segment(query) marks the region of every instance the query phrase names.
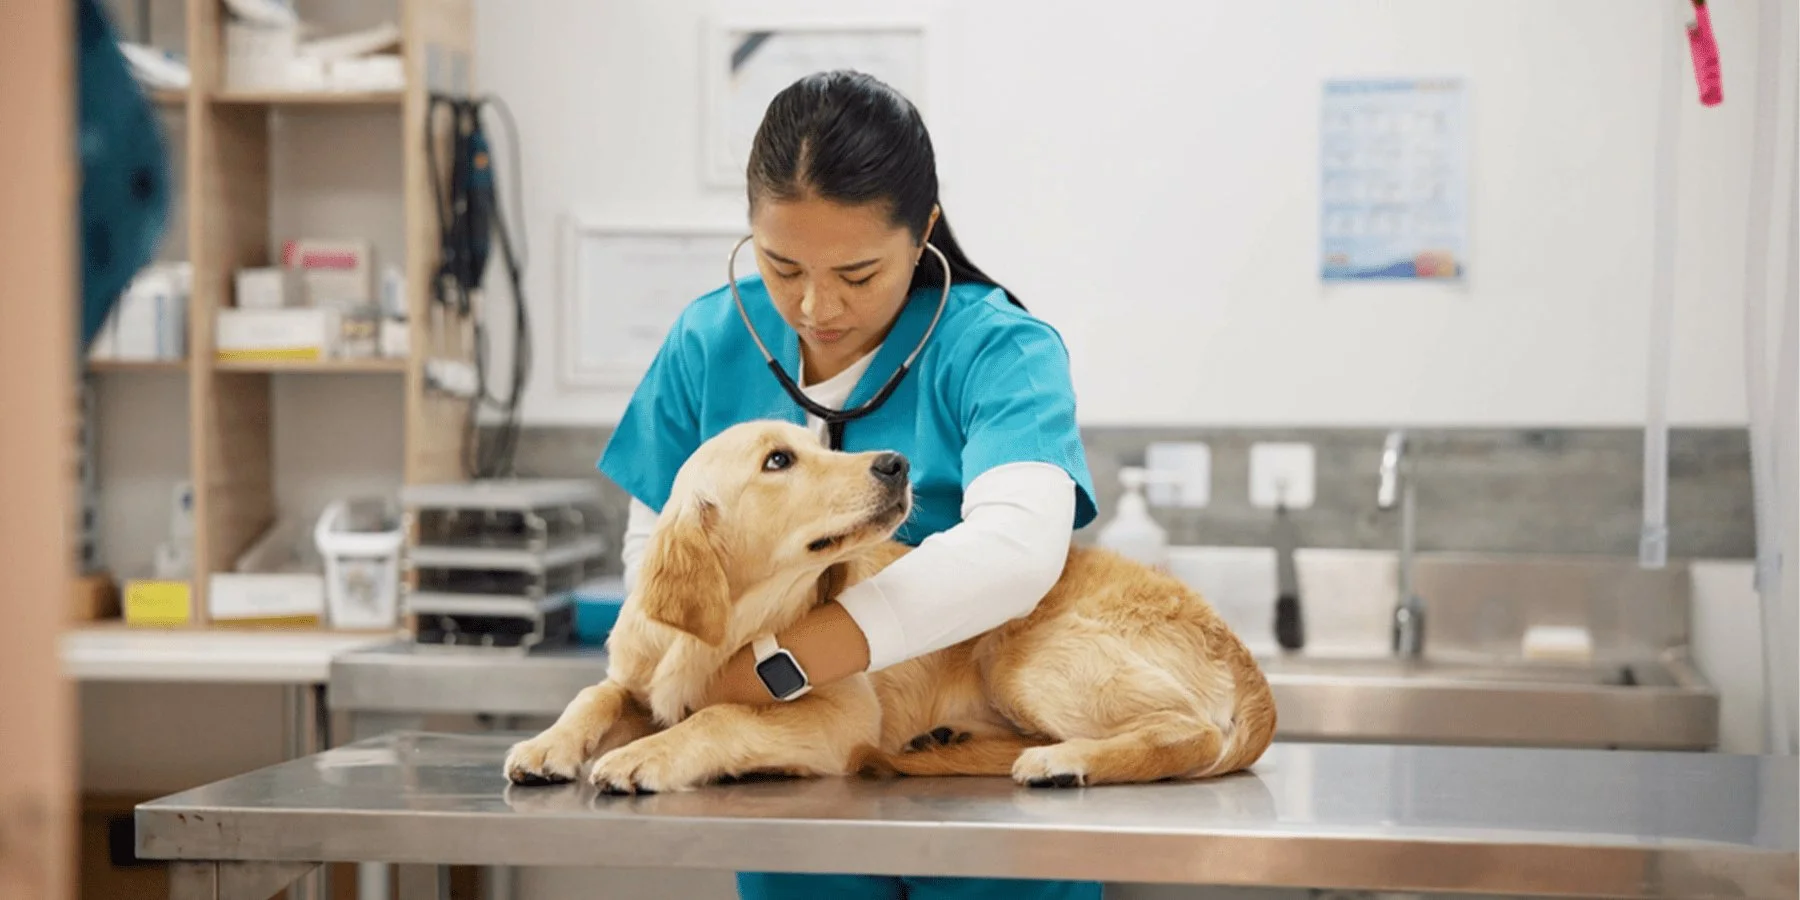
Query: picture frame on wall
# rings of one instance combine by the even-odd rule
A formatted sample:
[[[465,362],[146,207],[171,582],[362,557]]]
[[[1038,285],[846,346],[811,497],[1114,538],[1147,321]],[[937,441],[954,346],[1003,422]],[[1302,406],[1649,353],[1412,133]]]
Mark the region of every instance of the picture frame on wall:
[[[742,188],[750,147],[770,101],[779,92],[806,75],[825,70],[852,69],[870,74],[897,89],[925,114],[929,107],[928,73],[930,29],[925,19],[885,18],[758,16],[734,13],[711,16],[704,21],[701,58],[703,67],[702,182],[713,188]]]
[[[1320,132],[1320,276],[1326,283],[1383,280],[1460,282],[1467,278],[1470,245],[1469,228],[1470,169],[1468,83],[1463,77],[1328,78],[1322,86]]]
[[[562,229],[562,268],[558,307],[557,380],[565,389],[630,390],[639,383],[683,309],[697,298],[725,286],[727,257],[733,245],[743,237],[743,229],[697,225],[644,225],[610,222],[579,214],[566,217]]]

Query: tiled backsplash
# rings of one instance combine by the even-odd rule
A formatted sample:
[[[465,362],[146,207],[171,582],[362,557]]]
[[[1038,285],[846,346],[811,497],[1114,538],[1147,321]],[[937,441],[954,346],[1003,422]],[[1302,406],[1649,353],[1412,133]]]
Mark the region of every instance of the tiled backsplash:
[[[1641,518],[1642,432],[1630,429],[1422,429],[1409,432],[1417,494],[1417,543],[1421,550],[1635,555]],[[1250,446],[1261,441],[1306,441],[1315,447],[1315,503],[1294,513],[1301,546],[1385,550],[1396,545],[1399,512],[1377,509],[1376,495],[1383,429],[1164,428],[1090,428],[1083,433],[1099,497],[1100,520],[1077,534],[1078,541],[1091,541],[1117,506],[1119,466],[1141,464],[1147,444],[1157,441],[1204,441],[1212,448],[1211,503],[1202,509],[1153,509],[1177,545],[1264,546],[1270,542],[1271,512],[1251,506],[1248,495]],[[1672,556],[1738,559],[1753,557],[1754,539],[1747,436],[1742,428],[1676,429],[1670,435],[1669,514]],[[595,466],[610,430],[600,427],[532,427],[522,435],[517,466],[521,476],[598,477]],[[626,495],[604,478],[615,546],[625,519]]]

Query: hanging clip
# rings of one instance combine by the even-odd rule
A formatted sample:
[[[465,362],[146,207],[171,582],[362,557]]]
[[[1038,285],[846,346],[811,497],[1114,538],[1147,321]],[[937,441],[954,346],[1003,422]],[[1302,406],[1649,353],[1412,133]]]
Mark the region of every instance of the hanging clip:
[[[1686,28],[1700,100],[1703,106],[1716,106],[1722,102],[1722,81],[1718,48],[1705,0],[1691,0],[1694,15],[1688,23]]]

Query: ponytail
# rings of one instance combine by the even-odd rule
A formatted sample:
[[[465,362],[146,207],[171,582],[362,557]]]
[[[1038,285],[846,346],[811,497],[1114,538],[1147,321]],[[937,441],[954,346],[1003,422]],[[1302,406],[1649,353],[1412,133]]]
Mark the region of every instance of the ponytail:
[[[928,237],[928,242],[942,252],[949,263],[953,283],[976,283],[990,285],[1001,290],[1012,304],[1022,310],[1027,309],[1016,295],[979,269],[969,258],[958,242],[940,205],[939,216]],[[938,289],[942,287],[942,267],[935,258],[921,258],[920,265],[916,268],[908,292],[928,287]]]

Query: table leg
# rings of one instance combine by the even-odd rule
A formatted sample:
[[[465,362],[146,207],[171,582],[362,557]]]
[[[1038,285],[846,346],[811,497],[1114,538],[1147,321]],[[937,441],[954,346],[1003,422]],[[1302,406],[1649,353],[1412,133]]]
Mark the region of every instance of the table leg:
[[[358,741],[395,731],[420,730],[423,725],[423,716],[400,713],[352,712],[348,714],[351,739]],[[387,900],[392,894],[389,866],[381,863],[359,863],[357,867],[358,900]]]
[[[483,900],[514,900],[514,868],[505,866],[489,866],[483,872]]]
[[[169,864],[169,900],[218,900],[218,867],[216,863],[175,861]]]
[[[398,900],[449,900],[449,878],[447,866],[411,864],[397,866]]]
[[[512,900],[514,893],[514,876],[512,867],[500,866],[489,866],[483,870],[483,900]],[[485,720],[488,732],[507,731],[516,727],[516,721],[513,716],[501,714],[490,717]]]
[[[285,698],[288,715],[287,744],[288,759],[298,759],[325,748],[318,745],[326,738],[320,726],[324,718],[322,710],[325,696],[322,685],[288,685],[285,691]],[[329,885],[322,868],[304,875],[287,890],[288,900],[329,900]]]
[[[263,900],[291,885],[298,879],[322,870],[320,864],[311,862],[197,861],[174,861],[169,864],[169,900]]]

